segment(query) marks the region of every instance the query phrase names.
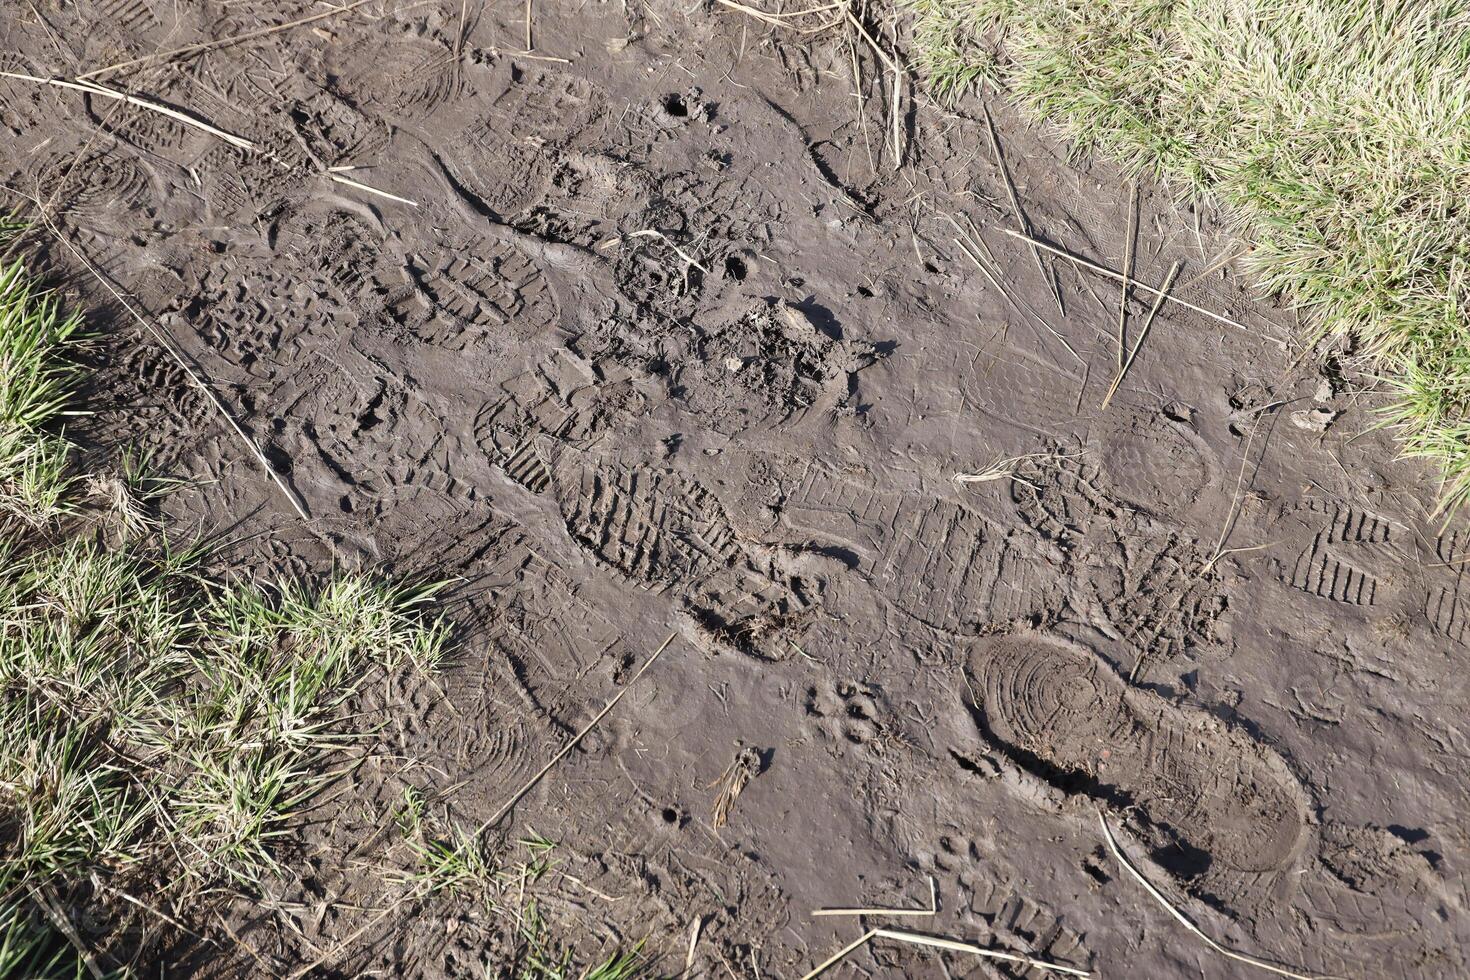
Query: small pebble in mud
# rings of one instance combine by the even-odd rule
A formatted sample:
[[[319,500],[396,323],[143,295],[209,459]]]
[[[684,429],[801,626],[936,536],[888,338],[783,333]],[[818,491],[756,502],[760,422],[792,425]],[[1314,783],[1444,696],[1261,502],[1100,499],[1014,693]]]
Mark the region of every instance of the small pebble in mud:
[[[1321,433],[1326,431],[1339,415],[1339,411],[1318,405],[1311,408],[1293,413],[1291,419],[1294,425],[1306,431]]]
[[[745,365],[744,359],[734,356],[725,357],[724,365],[729,372],[739,372]]]

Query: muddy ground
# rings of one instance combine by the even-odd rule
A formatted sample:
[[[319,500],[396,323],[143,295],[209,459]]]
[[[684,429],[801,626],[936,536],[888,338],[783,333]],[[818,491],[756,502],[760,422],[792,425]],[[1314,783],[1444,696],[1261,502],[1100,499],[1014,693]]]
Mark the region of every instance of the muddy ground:
[[[1118,285],[1031,250],[1001,230],[1018,226],[977,98],[944,109],[906,85],[895,160],[888,84],[867,45],[840,30],[806,38],[700,3],[537,3],[528,57],[522,5],[469,3],[462,45],[459,2],[373,3],[315,25],[109,78],[259,143],[255,154],[137,108],[25,82],[0,82],[0,168],[10,189],[46,200],[57,228],[202,369],[310,515],[306,522],[164,350],[61,248],[50,255],[105,331],[91,444],[139,443],[193,487],[169,498],[175,533],[222,533],[231,565],[281,577],[358,564],[390,575],[455,576],[451,610],[463,627],[458,662],[439,677],[380,695],[385,738],[312,826],[292,877],[261,898],[227,904],[228,940],[184,954],[178,973],[465,977],[506,962],[516,927],[462,894],[412,901],[390,871],[412,865],[390,818],[407,784],[426,790],[443,819],[478,825],[598,711],[668,634],[676,639],[620,703],[497,829],[557,841],[555,871],[533,886],[537,913],[587,957],[644,940],[659,972],[678,973],[697,920],[696,976],[797,977],[866,926],[808,914],[821,906],[923,906],[937,884],[935,916],[882,921],[1121,976],[1259,976],[1191,939],[1104,850],[1100,812],[1141,869],[1209,932],[1244,950],[1337,976],[1455,977],[1465,971],[1465,659],[1470,610],[1465,522],[1430,518],[1435,474],[1395,456],[1349,345],[1300,349],[1295,315],[1250,293],[1233,265],[1209,271],[1231,243],[1213,214],[1143,186],[1136,275],[1155,285],[1181,260],[1178,295],[1240,326],[1164,304],[1114,399]],[[320,10],[299,3],[34,0],[0,12],[3,68],[52,77]],[[989,103],[1025,218],[1043,239],[1118,269],[1127,239],[1129,187],[1108,165],[1079,160],[996,98]],[[1013,976],[1006,966],[877,943],[840,966],[840,975]],[[965,255],[952,220],[972,224],[997,263],[994,282]],[[749,777],[720,827],[714,808],[732,764]],[[337,168],[416,207],[327,180]],[[1152,302],[1131,302],[1130,349]]]

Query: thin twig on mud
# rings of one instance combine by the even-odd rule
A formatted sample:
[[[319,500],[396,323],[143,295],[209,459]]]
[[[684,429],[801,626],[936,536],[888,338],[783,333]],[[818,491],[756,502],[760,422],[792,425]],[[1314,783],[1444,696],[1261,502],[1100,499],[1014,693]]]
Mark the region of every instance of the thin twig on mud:
[[[865,908],[861,907],[841,908],[825,908],[813,910],[810,914],[815,917],[830,916],[932,916],[938,913],[937,888],[934,876],[928,878],[931,895],[931,900],[929,908]]]
[[[1041,970],[1058,972],[1085,978],[1092,976],[1088,971],[1040,960],[1024,955],[1004,952],[967,943],[905,931],[882,928],[874,928],[835,953],[804,976],[801,980],[812,980],[856,950],[876,938],[885,938],[909,944],[970,954],[1017,964]]]
[[[652,229],[629,233],[628,238],[656,238],[662,241],[672,249],[686,264],[686,277],[687,275],[687,267],[691,266],[698,269],[709,277],[713,275],[709,268],[699,262],[687,253],[662,232]]]
[[[1226,549],[1225,545],[1239,516],[1243,501],[1246,484],[1245,476],[1257,431],[1268,413],[1291,403],[1294,399],[1273,401],[1252,411],[1256,417],[1249,432],[1243,451],[1236,484],[1226,518],[1217,542],[1214,553],[1204,567],[1208,571],[1226,554],[1255,548]]]
[[[537,54],[535,53],[501,49],[493,46],[479,49],[498,56],[502,55],[522,59],[569,65],[573,63],[572,59],[563,57]]]
[[[902,129],[902,120],[901,109],[903,89],[903,74],[896,64],[893,69],[892,92],[892,133],[894,158],[893,169],[897,170],[901,168],[903,160]]]
[[[1061,343],[1079,364],[1085,364],[1084,360],[1062,334],[1058,331],[1027,303],[1025,310],[998,276],[980,257],[981,249],[987,254],[991,263],[999,270],[999,264],[978,234],[967,231],[950,215],[944,215],[961,235],[955,243],[1010,304],[1013,310],[1025,321],[1030,318],[1038,322]]]
[[[0,77],[48,85],[112,99],[157,113],[204,132],[244,151],[258,154],[282,167],[290,169],[290,164],[249,140],[219,128],[183,112],[157,102],[91,82],[81,83],[52,78],[47,78],[0,70]],[[321,174],[334,182],[417,208],[417,202],[378,189],[324,169]]]
[[[47,78],[9,71],[0,71],[0,77],[53,86],[120,101],[166,116],[188,126],[198,129],[240,149],[255,151],[256,145],[248,140],[213,126],[192,116],[156,102],[90,82],[74,82],[53,78]]]
[[[1137,207],[1138,185],[1134,180],[1131,188],[1128,209],[1128,223],[1118,316],[1117,339],[1117,371],[1120,376],[1123,372],[1126,346],[1126,332],[1127,306],[1133,269],[1137,231]]]
[[[1099,811],[1098,816],[1107,845],[1113,856],[1126,871],[1143,886],[1150,896],[1191,933],[1216,952],[1226,957],[1293,980],[1329,980],[1318,975],[1302,973],[1233,951],[1212,939],[1179,910],[1145,877],[1141,874],[1123,854],[1103,814]]]
[[[496,824],[554,767],[613,709],[644,673],[672,643],[677,634],[671,634],[629,680],[609,701],[599,713],[556,753],[548,763],[525,783],[517,792],[477,829],[474,836],[479,837]]]
[[[999,136],[987,104],[981,103],[986,121],[994,158],[1005,184],[1017,224],[1022,232],[1029,236],[1031,230],[1020,203],[1019,196],[1002,152]],[[1043,262],[1039,248],[1033,241],[1031,248],[1037,267],[1041,274],[1058,307],[1059,312],[1065,317],[1065,310],[1059,290],[1053,277]]]
[[[378,189],[364,183],[344,176],[338,172],[329,169],[322,172],[325,176],[337,183],[363,191],[383,198],[414,207],[420,206],[416,201]]]
[[[1123,274],[1062,249],[1050,245],[1031,236],[1003,227],[1001,231],[1010,236],[1035,245],[1048,252],[1095,273],[1120,282]],[[1176,296],[1168,296],[1169,301],[1221,323],[1255,336],[1262,336],[1258,331],[1253,331],[1240,322],[1208,309],[1191,303]],[[1157,297],[1161,290],[1134,279],[1131,283],[1133,288],[1142,290]],[[1285,341],[1275,337],[1264,337],[1284,349],[1286,345]]]
[[[881,47],[858,18],[848,8],[845,12],[846,18],[864,39],[883,63],[889,67],[893,77],[891,99],[893,154],[894,158],[894,169],[898,169],[902,164],[903,150],[901,143],[901,108],[903,69],[901,63]]]
[[[866,98],[863,91],[863,83],[859,60],[857,43],[849,33],[845,38],[849,52],[853,74],[854,94],[857,105],[857,118],[870,168],[875,174],[878,170],[878,162],[874,155],[870,136],[866,111]]]
[[[1137,355],[1164,301],[1169,298],[1173,283],[1183,263],[1177,261],[1172,265],[1163,286],[1151,308],[1133,348],[1118,373],[1104,398],[1101,408],[1105,411],[1113,398]]]
[[[311,520],[303,501],[295,491],[271,465],[258,445],[245,431],[210,384],[206,382],[173,343],[165,332],[142,315],[97,267],[74,244],[64,237],[45,214],[40,214],[41,219],[55,240],[69,251],[166,352],[181,368],[194,386],[202,392],[228,424],[239,440],[251,453],[303,521]]]
[[[849,6],[846,1],[828,4],[801,11],[770,13],[734,0],[715,0],[721,5],[755,18],[771,26],[795,31],[804,34],[815,34],[829,29],[842,21],[844,17],[841,13],[830,21],[814,28],[800,28],[786,21],[818,13],[823,13],[830,10],[844,10]]]
[[[323,953],[315,960],[287,975],[286,980],[300,980],[318,969],[331,963],[346,952],[351,943],[408,903],[420,899],[429,890],[425,884],[417,887],[406,896],[383,909],[379,910],[377,915],[345,937],[331,949]]]
[[[1180,288],[1185,288],[1203,280],[1213,273],[1223,268],[1241,257],[1250,253],[1251,249],[1247,246],[1238,246],[1226,249],[1219,258],[1194,276],[1180,284]]]
[[[364,5],[371,0],[355,0],[352,3],[285,23],[217,40],[196,43],[169,50],[135,58],[92,70],[77,76],[76,80],[80,82],[105,74],[169,60],[186,55],[201,53],[245,42],[285,31],[346,13]]]
[[[695,961],[697,944],[700,937],[704,921],[704,915],[697,915],[693,921],[686,953],[683,975],[687,976],[692,973]]]

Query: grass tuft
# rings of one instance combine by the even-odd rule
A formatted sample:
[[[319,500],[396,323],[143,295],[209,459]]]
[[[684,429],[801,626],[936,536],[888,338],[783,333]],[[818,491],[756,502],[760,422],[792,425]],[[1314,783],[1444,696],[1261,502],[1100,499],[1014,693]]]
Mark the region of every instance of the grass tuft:
[[[63,415],[79,370],[65,355],[77,343],[81,329],[80,316],[63,314],[58,298],[39,289],[27,275],[19,260],[0,270],[0,510],[30,526],[41,526],[66,511],[65,497],[72,481],[67,474],[69,450],[66,440],[48,429]]]
[[[1470,9],[1460,0],[1081,0],[906,0],[916,13],[915,42],[919,65],[936,91],[951,96],[982,82],[1006,88],[1032,115],[1055,123],[1080,149],[1114,156],[1131,172],[1166,178],[1221,203],[1254,244],[1247,263],[1264,288],[1290,297],[1330,332],[1353,335],[1378,366],[1395,399],[1386,416],[1401,438],[1404,455],[1432,460],[1443,472],[1440,507],[1453,510],[1470,498],[1470,206],[1470,40]]]
[[[318,588],[292,582],[276,588],[211,580],[199,570],[200,549],[172,549],[148,509],[169,482],[149,476],[146,457],[124,453],[115,476],[74,477],[70,446],[54,427],[69,412],[79,372],[67,354],[77,341],[81,321],[33,283],[18,263],[0,273],[0,976],[91,976],[98,962],[131,956],[127,935],[108,936],[106,895],[146,894],[150,903],[176,910],[221,888],[250,893],[281,871],[277,857],[298,818],[340,771],[344,752],[368,734],[346,719],[343,703],[369,678],[402,668],[430,669],[440,662],[449,639],[446,623],[429,606],[437,588],[385,585],[361,576],[339,575]],[[103,534],[92,534],[79,483],[103,503]],[[85,937],[62,917],[80,910],[97,926]]]

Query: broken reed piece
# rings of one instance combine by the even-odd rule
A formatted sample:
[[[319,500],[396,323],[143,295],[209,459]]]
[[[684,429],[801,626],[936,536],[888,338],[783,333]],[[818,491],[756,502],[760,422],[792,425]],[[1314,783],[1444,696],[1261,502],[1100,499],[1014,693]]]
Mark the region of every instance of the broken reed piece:
[[[1192,934],[1216,952],[1226,957],[1292,980],[1333,980],[1335,979],[1301,972],[1233,951],[1212,939],[1179,910],[1173,906],[1163,894],[1134,867],[1122,853],[1104,815],[1099,811],[1098,816],[1106,843],[1113,856],[1124,869],[1145,888],[1151,897]]]
[[[166,331],[143,316],[112,282],[68,239],[64,237],[42,210],[40,217],[55,240],[69,250],[93,276],[180,367],[188,378],[225,420],[242,444],[248,449],[301,519],[309,523],[311,518],[301,497],[271,464],[260,447],[243,428],[212,386],[204,380],[174,343]]]
[[[1122,281],[1123,277],[1121,273],[1030,236],[1001,226],[1000,231],[1012,237],[1034,245],[1075,265],[1117,281]],[[1169,301],[1218,322],[1255,336],[1259,334],[1238,321],[1175,296],[1168,296]],[[1156,297],[1160,295],[1161,290],[1134,279],[1131,282],[1131,288],[1144,291]],[[1267,338],[1285,349],[1285,341],[1271,337]]]
[[[1130,289],[1130,280],[1133,272],[1136,232],[1138,183],[1134,181],[1130,190],[1127,239],[1125,241],[1125,252],[1119,308],[1117,331],[1117,370],[1119,374],[1123,373],[1126,347],[1126,331],[1127,305]]]
[[[519,803],[521,799],[535,787],[545,775],[579,744],[584,737],[614,708],[645,672],[673,642],[677,635],[672,632],[663,643],[648,659],[629,680],[587,724],[551,758],[549,762],[526,782],[519,790],[475,831],[477,838],[497,823]]]
[[[242,151],[258,154],[284,167],[290,167],[286,162],[247,139],[222,129],[189,114],[152,100],[90,82],[78,82],[0,70],[0,77],[46,85],[111,99],[156,113],[208,134]],[[334,182],[417,208],[417,202],[378,189],[328,170],[321,173]]]
[[[875,939],[882,938],[909,944],[968,954],[1017,964],[1034,969],[1087,978],[1092,975],[1089,971],[1037,959],[1021,954],[1015,954],[962,942],[918,933],[882,928],[874,928],[839,950],[800,979],[812,980],[855,951]]]
[[[858,949],[877,938],[882,938],[910,944],[969,954],[1014,963],[1041,970],[1048,970],[1081,977],[1089,977],[1090,973],[1081,969],[1039,960],[1022,954],[1005,952],[954,940],[906,931],[878,927],[872,929],[834,953],[807,973],[801,980],[812,980]],[[934,916],[938,910],[938,897],[936,880],[931,875],[929,881],[931,896],[930,908],[924,909],[888,908],[834,908],[813,910],[812,916]]]
[[[848,4],[844,2],[826,4],[803,11],[796,11],[772,13],[734,0],[716,0],[716,2],[730,9],[743,13],[771,26],[792,30],[804,34],[814,34],[831,28],[844,19],[844,15],[840,13],[831,21],[815,28],[798,28],[786,21],[831,10],[846,10]]]
[[[1117,391],[1143,344],[1163,302],[1168,299],[1175,279],[1183,263],[1176,261],[1171,268],[1162,288],[1148,314],[1135,344],[1116,376],[1102,403],[1101,410],[1106,410]]]
[[[866,916],[870,915],[891,916],[932,916],[937,914],[937,887],[934,876],[928,878],[931,895],[930,908],[909,909],[905,908],[869,908],[851,907],[825,908],[813,910],[810,914],[815,917],[830,916]]]
[[[974,226],[967,232],[950,214],[943,215],[955,228],[961,237],[953,240],[960,249],[1002,295],[1024,323],[1028,321],[1028,316],[1048,331],[1080,365],[1087,363],[1061,333],[1057,330],[1028,303],[1022,308],[1017,299],[998,276],[980,259],[980,252],[983,250],[990,264],[999,270],[1001,266]]]
[[[77,76],[77,82],[84,82],[100,75],[144,65],[167,61],[180,56],[201,53],[268,36],[346,13],[364,5],[371,0],[356,0],[352,3],[288,22],[237,35],[210,41],[191,44],[169,50],[135,58],[92,70]]]
[[[713,275],[712,271],[688,254],[666,235],[658,230],[648,229],[629,233],[628,238],[656,238],[662,241],[667,245],[686,263],[686,267],[691,266],[698,269],[706,275]]]
[[[258,150],[253,142],[213,126],[186,113],[144,98],[89,82],[74,82],[61,79],[40,77],[18,72],[0,71],[0,77],[52,86],[121,101],[165,116],[186,125],[203,131],[237,148],[253,152]]]

